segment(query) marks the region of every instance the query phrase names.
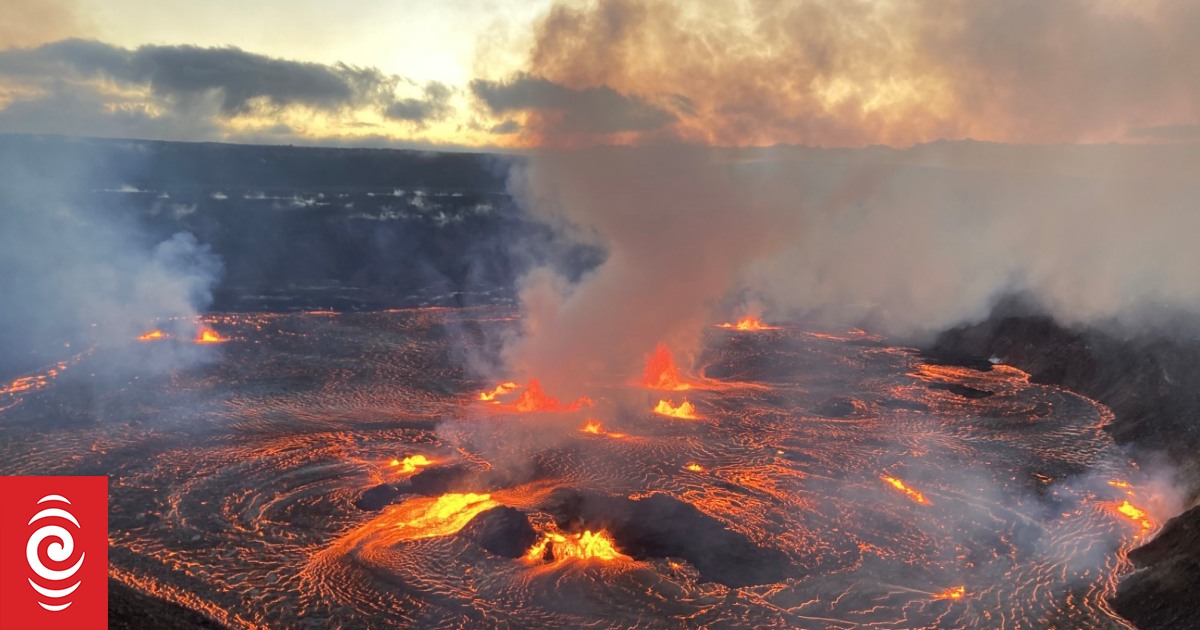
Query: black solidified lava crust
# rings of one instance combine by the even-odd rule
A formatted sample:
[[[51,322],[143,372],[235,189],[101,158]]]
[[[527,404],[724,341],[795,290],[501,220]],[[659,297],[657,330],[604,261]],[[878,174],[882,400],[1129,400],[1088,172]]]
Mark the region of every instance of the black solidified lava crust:
[[[515,508],[504,506],[499,506],[479,513],[457,534],[476,543],[492,554],[509,558],[519,558],[537,541],[537,534],[524,512]]]
[[[555,517],[559,527],[565,531],[606,529],[622,552],[636,559],[673,557],[685,559],[698,570],[701,579],[735,587],[782,582],[791,571],[793,565],[785,554],[777,550],[758,546],[742,534],[731,531],[718,521],[689,504],[663,494],[636,500],[561,487],[550,494],[542,508]]]
[[[221,630],[224,626],[193,610],[154,596],[144,594],[110,577],[108,600],[108,629],[113,630],[139,630],[145,628],[154,628],[186,630]]]
[[[1115,610],[1132,621],[1140,628],[1200,628],[1200,605],[1197,601],[1200,588],[1200,505],[1168,521],[1161,532],[1147,544],[1132,551],[1128,556],[1139,569],[1122,580],[1112,603]]]

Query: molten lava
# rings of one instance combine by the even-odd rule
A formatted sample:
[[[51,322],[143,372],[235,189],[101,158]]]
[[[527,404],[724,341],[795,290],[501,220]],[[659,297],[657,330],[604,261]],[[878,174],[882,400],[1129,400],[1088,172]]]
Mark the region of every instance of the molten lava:
[[[667,400],[660,400],[653,410],[654,412],[665,416],[683,419],[697,419],[694,405],[686,400],[685,400],[677,407]]]
[[[155,329],[139,336],[136,340],[143,341],[150,341],[163,339],[167,336],[160,330]]]
[[[965,586],[958,586],[949,588],[934,595],[934,599],[944,599],[957,600],[963,598],[965,595]]]
[[[511,382],[506,382],[500,384],[490,392],[481,392],[478,397],[480,401],[491,402],[498,402],[496,398],[510,393],[520,387],[517,383]]]
[[[704,468],[697,463],[691,462],[686,465],[684,469],[694,472],[703,472]]]
[[[1144,510],[1142,510],[1133,505],[1126,500],[1116,507],[1117,512],[1123,515],[1129,519],[1139,524],[1144,529],[1152,529],[1153,523]]]
[[[765,325],[757,318],[753,316],[747,316],[740,319],[735,323],[726,322],[718,325],[718,327],[740,331],[752,331],[773,330],[778,327]]]
[[[589,419],[580,430],[583,433],[617,439],[622,439],[628,436],[625,433],[609,431],[604,429],[603,425],[598,421]]]
[[[392,459],[390,463],[391,467],[399,467],[399,472],[404,473],[410,473],[415,472],[418,468],[428,466],[435,463],[424,455],[416,454],[418,455],[407,456],[403,460],[397,459]]]
[[[531,379],[528,385],[518,398],[513,405],[513,409],[520,412],[564,412],[575,411],[585,406],[589,406],[593,404],[589,398],[583,397],[568,405],[564,405],[556,398],[545,393],[537,379]]]
[[[435,499],[429,498],[412,499],[398,507],[396,513],[404,519],[397,522],[397,527],[408,530],[405,538],[412,539],[447,536],[457,533],[478,514],[499,504],[491,499],[491,494],[461,493],[448,493]]]
[[[690,385],[681,378],[678,370],[674,363],[672,354],[665,344],[660,342],[653,353],[648,357],[644,371],[642,384],[650,388],[680,391],[689,389]]]
[[[200,328],[194,341],[199,344],[207,344],[220,343],[226,341],[214,330],[210,328]]]
[[[923,494],[918,491],[907,486],[902,480],[888,476],[881,476],[882,480],[904,494],[910,499],[918,504],[927,505],[930,503]]]
[[[595,532],[589,530],[577,535],[567,535],[557,532],[548,532],[529,549],[525,556],[528,561],[544,560],[549,552],[550,560],[559,561],[571,558],[583,560],[592,560],[610,561],[630,558],[618,551],[612,538],[603,530]]]

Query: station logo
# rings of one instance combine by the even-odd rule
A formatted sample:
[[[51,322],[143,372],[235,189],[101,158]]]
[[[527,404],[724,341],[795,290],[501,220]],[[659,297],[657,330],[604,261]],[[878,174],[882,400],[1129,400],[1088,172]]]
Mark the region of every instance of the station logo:
[[[108,552],[108,502],[106,477],[0,477],[0,588],[0,630],[88,629],[107,628]]]

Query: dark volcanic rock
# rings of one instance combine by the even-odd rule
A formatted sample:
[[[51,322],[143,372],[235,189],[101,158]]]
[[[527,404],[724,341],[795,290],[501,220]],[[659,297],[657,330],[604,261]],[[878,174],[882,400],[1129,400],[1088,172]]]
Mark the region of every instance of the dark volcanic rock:
[[[1122,581],[1112,602],[1115,610],[1144,630],[1159,628],[1167,629],[1200,628],[1200,551],[1200,506],[1196,506],[1179,516],[1168,521],[1159,535],[1145,545],[1132,551],[1128,557],[1140,568]]]
[[[399,485],[400,489],[427,496],[437,496],[450,492],[487,492],[516,485],[543,477],[547,474],[541,463],[535,459],[531,466],[511,470],[505,469],[476,470],[464,465],[437,466],[426,468],[411,477],[406,487]]]
[[[823,402],[813,410],[817,415],[830,418],[844,418],[852,416],[857,412],[857,407],[854,400],[843,397],[834,397]]]
[[[561,488],[552,493],[543,508],[556,517],[557,525],[565,531],[607,529],[620,551],[637,559],[674,557],[686,559],[698,570],[702,579],[734,587],[781,582],[791,572],[792,564],[785,554],[775,549],[760,547],[741,534],[729,530],[722,523],[685,502],[660,494],[637,500]]]
[[[112,630],[130,630],[146,628],[219,630],[225,627],[196,611],[162,599],[142,593],[110,577],[108,588],[108,627]]]
[[[490,553],[507,558],[519,558],[537,541],[537,534],[524,512],[511,507],[501,506],[480,512],[457,534],[477,543]]]
[[[360,510],[377,511],[394,502],[402,493],[391,484],[382,484],[366,490],[353,504]]]
[[[413,492],[428,496],[437,496],[450,492],[462,492],[483,490],[477,484],[477,474],[468,467],[459,465],[437,466],[426,468],[415,474],[409,479],[409,486]]]

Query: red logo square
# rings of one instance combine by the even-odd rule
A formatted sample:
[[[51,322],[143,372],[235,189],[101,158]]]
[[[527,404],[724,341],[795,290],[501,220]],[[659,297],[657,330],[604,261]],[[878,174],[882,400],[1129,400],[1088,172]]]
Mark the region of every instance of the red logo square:
[[[87,630],[107,627],[108,556],[108,502],[106,477],[0,477],[0,582],[0,630],[19,629],[70,629]]]

